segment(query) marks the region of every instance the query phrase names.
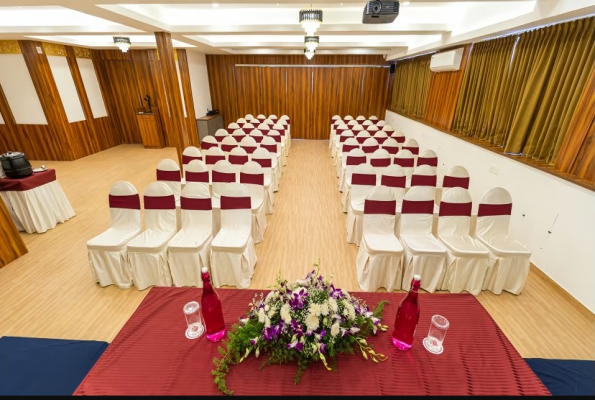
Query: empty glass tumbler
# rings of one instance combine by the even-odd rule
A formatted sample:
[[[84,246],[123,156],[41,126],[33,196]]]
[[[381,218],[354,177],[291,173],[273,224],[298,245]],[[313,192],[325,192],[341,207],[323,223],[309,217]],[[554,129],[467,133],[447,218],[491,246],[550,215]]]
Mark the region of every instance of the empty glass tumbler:
[[[199,302],[193,301],[186,304],[183,309],[187,325],[186,336],[189,339],[194,339],[198,338],[203,334],[205,330],[201,308]]]
[[[424,347],[430,352],[434,354],[441,354],[443,351],[443,342],[447,331],[449,327],[449,321],[444,317],[440,315],[434,315],[431,320],[430,328],[427,337],[423,341]]]

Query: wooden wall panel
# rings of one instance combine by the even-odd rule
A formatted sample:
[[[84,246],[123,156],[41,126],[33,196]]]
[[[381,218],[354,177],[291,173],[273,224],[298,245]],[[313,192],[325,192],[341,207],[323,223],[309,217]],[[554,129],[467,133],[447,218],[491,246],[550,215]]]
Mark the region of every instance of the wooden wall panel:
[[[313,68],[287,68],[288,104],[288,115],[291,120],[291,130],[292,138],[310,138],[313,136],[311,124],[313,109],[312,105],[313,101],[313,83],[312,79],[313,75]]]
[[[362,103],[362,95],[364,68],[362,67],[351,67],[349,68],[338,68],[337,72],[339,76],[340,86],[340,90],[338,94],[339,100],[336,114],[338,114],[342,116],[351,115],[355,118],[356,116],[364,114]]]
[[[282,115],[288,115],[287,86],[287,68],[262,68],[262,112],[266,114],[267,117],[274,114],[278,117]]]
[[[338,111],[339,97],[340,79],[335,68],[314,68],[314,91],[312,108],[315,115],[312,121],[312,130],[307,133],[306,139],[315,139],[328,135],[330,128],[330,122],[332,118]]]
[[[187,115],[186,122],[187,131],[190,144],[194,146],[199,146],[199,141],[198,130],[196,122],[196,116],[192,92],[190,74],[188,63],[187,54],[185,49],[177,49],[177,54],[181,80],[182,84],[183,94]]]
[[[241,68],[236,68],[235,73],[237,93],[237,97],[238,111],[241,118],[248,114],[252,114],[255,116],[261,113],[269,115],[268,111],[264,111],[263,106],[262,80],[261,67],[239,67]]]
[[[432,73],[426,103],[424,118],[427,121],[445,129],[450,129],[452,124],[463,78],[466,67],[471,44],[465,45],[459,71]]]
[[[384,119],[386,111],[386,105],[388,96],[389,82],[389,68],[365,68],[364,72],[361,102],[360,107],[361,113],[367,117],[375,115],[380,119]]]
[[[2,244],[0,247],[0,268],[4,266],[27,253],[27,249],[10,216],[3,201],[0,201],[0,243]]]

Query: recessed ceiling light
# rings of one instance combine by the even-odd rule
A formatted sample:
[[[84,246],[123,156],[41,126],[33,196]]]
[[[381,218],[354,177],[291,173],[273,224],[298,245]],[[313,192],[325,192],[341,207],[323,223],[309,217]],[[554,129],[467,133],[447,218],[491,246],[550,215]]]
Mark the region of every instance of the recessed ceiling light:
[[[410,1],[403,1],[401,4],[404,6],[406,6],[410,5]]]
[[[219,6],[219,4],[215,3],[211,5],[215,8],[218,8]]]

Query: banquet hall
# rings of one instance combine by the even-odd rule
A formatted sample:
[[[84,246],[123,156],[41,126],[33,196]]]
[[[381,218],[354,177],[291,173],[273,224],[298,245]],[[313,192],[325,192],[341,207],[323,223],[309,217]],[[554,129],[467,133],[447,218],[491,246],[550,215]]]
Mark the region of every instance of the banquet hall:
[[[227,0],[0,0],[0,375],[0,395],[482,395],[595,395],[595,225],[595,0],[326,0],[322,3]]]

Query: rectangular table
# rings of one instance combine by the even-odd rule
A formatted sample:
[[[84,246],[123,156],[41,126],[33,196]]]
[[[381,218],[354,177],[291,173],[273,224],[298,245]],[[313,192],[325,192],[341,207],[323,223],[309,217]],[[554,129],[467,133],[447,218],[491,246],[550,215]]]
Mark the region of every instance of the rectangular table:
[[[339,356],[337,371],[328,372],[320,362],[310,365],[297,386],[293,382],[297,367],[293,364],[267,366],[259,371],[260,364],[267,358],[262,355],[256,360],[252,355],[242,363],[230,369],[227,386],[238,395],[534,395],[549,395],[548,391],[517,352],[480,303],[471,294],[420,294],[421,317],[413,347],[406,353],[393,348],[391,334],[397,307],[405,293],[353,293],[374,307],[382,298],[391,301],[385,308],[383,322],[389,326],[389,330],[367,340],[377,352],[385,354],[389,360],[379,364],[363,359],[358,349],[356,354]],[[76,395],[215,395],[219,393],[212,377],[213,358],[218,357],[217,344],[210,343],[204,336],[196,340],[185,339],[186,324],[182,310],[183,305],[192,300],[200,301],[202,289],[154,287],[150,292],[76,391]],[[268,291],[218,289],[222,302],[227,329],[246,311],[254,294]],[[424,349],[422,342],[429,329],[430,317],[435,314],[443,315],[451,322],[444,344],[444,352],[440,355],[433,355]]]

